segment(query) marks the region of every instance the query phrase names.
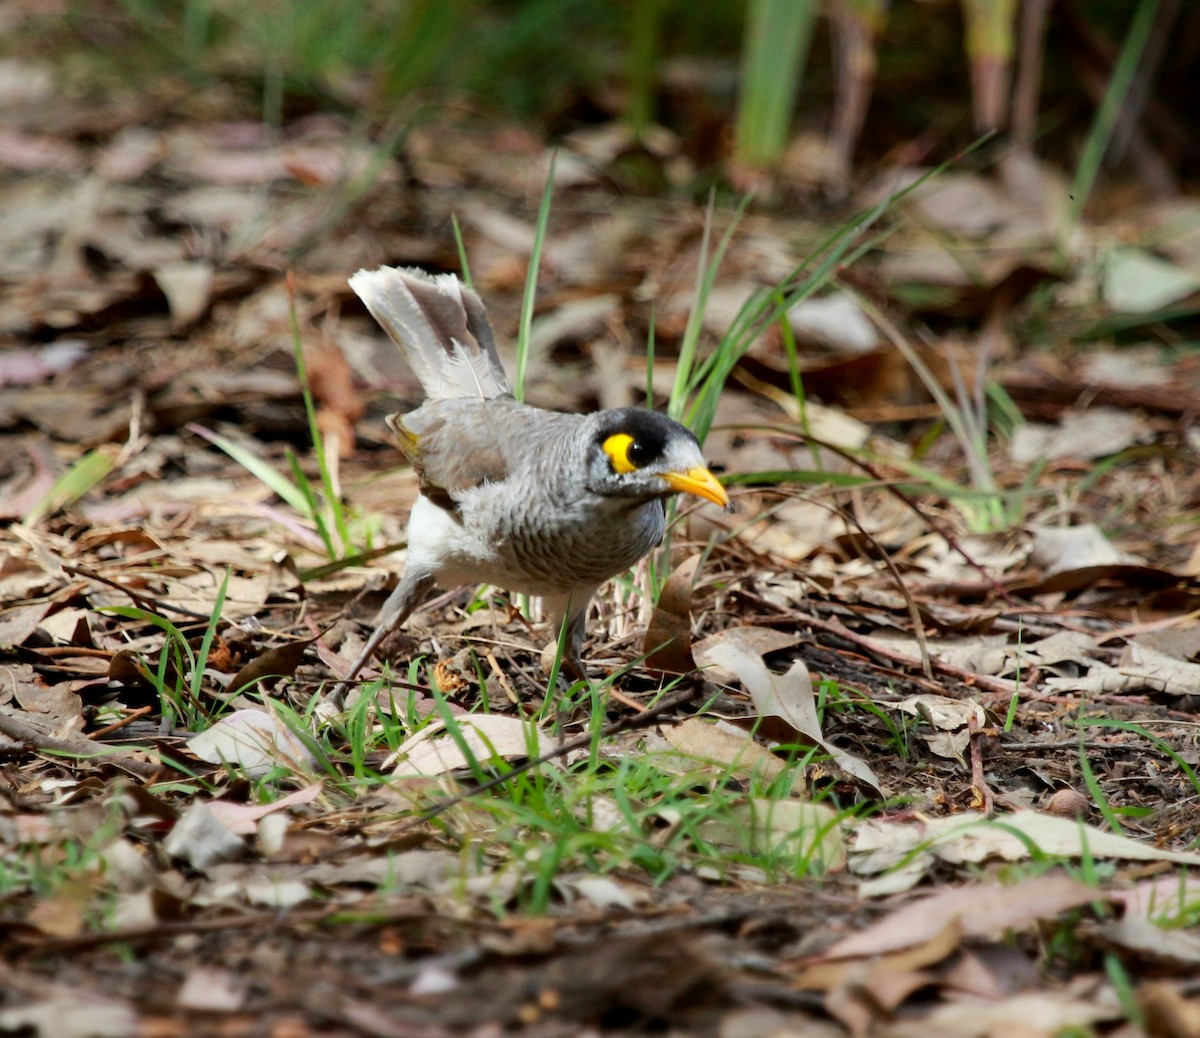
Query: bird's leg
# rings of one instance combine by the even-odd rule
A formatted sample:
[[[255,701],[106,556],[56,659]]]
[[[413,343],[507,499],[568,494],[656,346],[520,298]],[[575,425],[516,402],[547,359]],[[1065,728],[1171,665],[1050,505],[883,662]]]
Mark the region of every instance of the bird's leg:
[[[326,695],[324,702],[335,711],[341,712],[350,688],[358,674],[370,659],[386,636],[403,623],[422,602],[434,585],[434,577],[426,571],[415,571],[408,567],[398,585],[385,602],[376,621],[375,627],[363,648],[337,685]]]
[[[588,607],[596,589],[590,588],[558,596],[548,596],[543,599],[544,605],[551,618],[555,635],[563,637],[562,664],[564,670],[575,680],[589,681],[589,677],[582,661],[581,652],[586,634],[586,623]]]

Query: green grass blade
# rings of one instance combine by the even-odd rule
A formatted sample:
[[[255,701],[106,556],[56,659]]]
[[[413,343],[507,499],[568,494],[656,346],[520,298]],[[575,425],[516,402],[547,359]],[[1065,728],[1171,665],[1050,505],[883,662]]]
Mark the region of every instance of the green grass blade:
[[[735,158],[750,165],[769,166],[777,162],[786,148],[792,113],[811,39],[813,25],[820,6],[814,0],[750,0],[747,13],[735,134]]]
[[[116,455],[111,448],[101,447],[87,453],[70,466],[54,483],[40,500],[34,504],[23,520],[23,525],[32,527],[64,507],[77,501],[106,478],[112,472],[116,462]]]
[[[1069,194],[1069,203],[1061,243],[1064,248],[1079,219],[1092,191],[1124,102],[1155,23],[1160,0],[1141,0],[1132,18],[1104,95],[1090,128]]]
[[[519,326],[516,376],[514,380],[513,394],[518,401],[523,401],[531,338],[533,314],[535,306],[540,261],[547,232],[553,192],[557,154],[552,152],[545,186],[539,209],[534,240],[530,255]]]
[[[292,339],[294,360],[301,389],[311,442],[315,453],[324,494],[325,508],[330,514],[337,532],[341,550],[335,550],[327,531],[322,532],[330,558],[341,555],[349,548],[351,539],[347,519],[328,464],[326,446],[317,421],[315,405],[308,378],[303,349],[303,344],[292,281],[289,275],[288,284],[289,308],[289,326]],[[323,510],[319,505],[313,508],[311,515],[314,520],[319,520]],[[319,528],[324,528],[324,523],[318,522]]]
[[[301,490],[263,458],[239,444],[204,427],[192,424],[188,428],[219,448],[263,483],[298,513],[310,518],[308,499]]]
[[[466,248],[457,214],[451,212],[451,225],[460,264],[461,279],[468,288],[473,288],[473,281]]]

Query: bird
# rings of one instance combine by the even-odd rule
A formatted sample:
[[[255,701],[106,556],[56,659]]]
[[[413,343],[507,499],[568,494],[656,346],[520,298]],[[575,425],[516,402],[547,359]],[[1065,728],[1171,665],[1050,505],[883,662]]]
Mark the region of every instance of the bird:
[[[423,388],[425,399],[416,409],[384,419],[418,478],[419,492],[408,521],[406,565],[401,579],[382,607],[371,635],[326,701],[340,709],[354,680],[390,632],[405,622],[437,585],[447,589],[482,584],[540,597],[557,630],[565,624],[564,662],[574,675],[586,675],[581,658],[588,605],[601,584],[627,570],[662,542],[666,527],[665,501],[677,494],[691,494],[731,511],[729,495],[705,462],[697,437],[685,426],[648,408],[624,407],[583,414],[552,411],[518,402],[511,392],[481,296],[453,274],[430,274],[417,268],[384,266],[355,273],[348,283],[399,350]]]

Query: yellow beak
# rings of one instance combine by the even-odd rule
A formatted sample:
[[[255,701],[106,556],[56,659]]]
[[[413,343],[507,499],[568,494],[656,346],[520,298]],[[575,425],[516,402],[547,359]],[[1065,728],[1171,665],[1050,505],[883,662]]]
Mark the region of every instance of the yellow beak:
[[[662,476],[674,491],[696,495],[727,509],[730,505],[729,498],[724,488],[707,468],[700,466],[682,472],[668,472]]]

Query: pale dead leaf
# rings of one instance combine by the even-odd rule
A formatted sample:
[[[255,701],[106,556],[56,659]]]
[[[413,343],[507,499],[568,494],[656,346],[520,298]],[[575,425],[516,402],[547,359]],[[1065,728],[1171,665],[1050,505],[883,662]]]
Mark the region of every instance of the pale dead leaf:
[[[16,718],[55,738],[69,739],[84,728],[83,703],[76,693],[60,686],[45,686],[29,665],[17,664],[0,669],[0,691],[12,693],[16,701],[24,710]]]
[[[209,1012],[235,1012],[241,1009],[245,1001],[249,984],[249,976],[210,966],[196,965],[190,967],[176,998],[176,1004],[179,1008]]]
[[[737,679],[732,671],[720,666],[717,661],[705,659],[713,646],[724,644],[734,644],[747,652],[762,656],[794,646],[803,639],[799,633],[752,625],[743,625],[723,630],[700,640],[693,645],[693,653],[698,665],[706,668],[705,677],[713,680],[727,683]]]
[[[605,910],[616,908],[632,911],[636,909],[639,900],[644,901],[644,897],[636,899],[632,892],[634,888],[611,877],[599,875],[589,875],[567,880],[567,884],[574,887],[578,894],[596,907]]]
[[[188,862],[195,868],[202,871],[214,864],[241,856],[245,849],[243,840],[226,829],[204,802],[194,802],[176,823],[163,842],[163,847],[167,854]]]
[[[1153,440],[1153,433],[1146,419],[1136,412],[1126,409],[1096,407],[1068,415],[1057,425],[1026,423],[1015,427],[1009,443],[1009,457],[1018,465],[1029,465],[1040,459],[1053,460],[1068,458],[1090,460],[1114,455],[1133,445]]]
[[[1045,875],[1010,885],[978,883],[942,890],[923,898],[911,900],[876,923],[839,941],[824,952],[821,959],[831,959],[876,956],[925,942],[940,932],[951,921],[957,921],[963,939],[988,939],[1001,936],[1007,931],[1023,929],[1042,919],[1055,917],[1067,910],[1103,898],[1096,889],[1065,875]]]
[[[1100,929],[1104,938],[1124,951],[1133,953],[1137,961],[1165,964],[1176,970],[1185,969],[1200,974],[1200,936],[1178,929],[1160,927],[1143,918],[1126,916],[1118,920],[1106,924]]]
[[[844,866],[846,854],[845,843],[836,811],[826,805],[791,799],[781,801],[758,796],[734,805],[728,811],[704,821],[699,829],[706,840],[753,855],[762,854],[784,857],[806,870],[815,865],[824,874]]]
[[[1069,819],[1022,809],[989,821],[984,815],[972,812],[942,818],[895,822],[868,820],[856,826],[851,851],[851,869],[860,874],[873,874],[922,857],[927,863],[936,858],[955,864],[976,863],[996,858],[1008,861],[1027,860],[1034,852],[1071,858],[1089,857],[1141,861],[1165,861],[1189,865],[1200,865],[1200,853],[1174,851],[1158,848]]]
[[[1076,691],[1103,693],[1117,693],[1150,690],[1163,695],[1185,696],[1200,693],[1200,664],[1183,661],[1136,642],[1127,646],[1119,666],[1110,667],[1096,663],[1088,673],[1078,676],[1050,677],[1044,680],[1044,686],[1057,692]]]
[[[664,728],[662,734],[669,745],[679,753],[692,759],[711,762],[737,776],[751,777],[756,775],[768,782],[787,770],[786,762],[755,741],[749,734],[726,723],[713,723],[697,718],[687,718],[681,723]]]
[[[78,339],[61,339],[47,345],[22,349],[9,349],[0,355],[0,387],[7,385],[27,385],[46,380],[75,366],[87,355],[87,343]]]
[[[793,331],[798,339],[832,349],[836,352],[853,355],[861,354],[876,348],[880,342],[879,333],[864,311],[856,295],[841,289],[821,298],[810,298],[795,305],[788,313],[788,319]]]
[[[494,714],[470,714],[455,719],[467,748],[477,762],[485,764],[495,758],[508,759],[540,755],[542,734],[536,726],[513,716]],[[469,767],[470,761],[447,731],[445,722],[439,719],[430,723],[399,747],[383,766],[384,770],[395,764],[394,776],[436,775]]]
[[[950,232],[970,237],[980,237],[993,233],[999,228],[1026,221],[1027,214],[1023,206],[1013,199],[998,185],[975,173],[949,174],[938,175],[915,190],[916,206],[934,226]]]
[[[1152,255],[1136,247],[1118,247],[1105,256],[1102,289],[1105,301],[1116,311],[1127,313],[1151,313],[1188,297],[1200,288],[1200,278],[1169,261]]]
[[[1080,996],[1067,991],[1056,991],[1018,994],[996,1001],[968,997],[935,1007],[920,1019],[898,1022],[887,1029],[885,1038],[1044,1038],[1054,1038],[1065,1033],[1093,1034],[1092,1025],[1101,1021],[1121,1019],[1125,1014],[1110,988],[1096,994]]]
[[[258,831],[258,822],[268,815],[295,806],[311,803],[320,793],[324,785],[320,781],[267,804],[238,804],[217,799],[207,802],[208,809],[226,829],[239,836],[253,834]]]
[[[958,700],[931,694],[925,694],[908,698],[894,705],[897,710],[923,719],[935,730],[932,734],[922,731],[918,732],[934,754],[954,760],[965,766],[963,752],[969,744],[972,724],[979,728],[986,724],[986,714],[982,707],[973,700]]]
[[[37,629],[52,605],[51,601],[44,600],[17,605],[0,611],[0,649],[10,649],[21,646]]]
[[[246,709],[236,711],[224,717],[205,731],[189,739],[186,746],[199,759],[215,764],[230,764],[242,769],[248,777],[258,777],[280,767],[302,774],[309,772],[314,759],[308,747],[274,714],[258,709]]]
[[[735,674],[749,693],[760,717],[780,717],[805,739],[821,747],[844,772],[881,793],[881,786],[872,769],[859,758],[826,741],[821,732],[811,680],[804,664],[797,660],[785,675],[777,675],[768,669],[761,655],[747,651],[733,638],[707,639],[702,653],[698,645],[692,652],[701,667],[716,664]]]
[[[1034,565],[1043,567],[1047,577],[1066,571],[1093,567],[1128,563],[1135,564],[1142,561],[1117,550],[1097,525],[1089,523],[1067,528],[1039,528],[1034,531],[1034,540],[1030,555],[1030,562]]]
[[[1155,877],[1145,880],[1130,889],[1115,892],[1113,896],[1125,906],[1126,915],[1150,919],[1182,917],[1194,905],[1200,902],[1200,876],[1186,876],[1168,875]]]
[[[70,994],[24,1005],[0,1010],[0,1031],[14,1033],[31,1032],[44,1038],[126,1038],[139,1032],[138,1016],[130,1006],[81,989]]]
[[[203,260],[182,260],[164,264],[155,268],[151,273],[167,300],[173,330],[178,331],[187,328],[207,312],[211,299],[215,270],[210,262]]]
[[[942,637],[930,640],[927,645],[929,653],[933,658],[971,672],[986,675],[1000,675],[1008,672],[1016,665],[1020,647],[1010,644],[1006,634],[961,637]],[[920,662],[922,658],[920,643],[914,638],[900,633],[882,632],[871,636],[871,641],[876,642],[890,653],[899,653],[915,662]]]

